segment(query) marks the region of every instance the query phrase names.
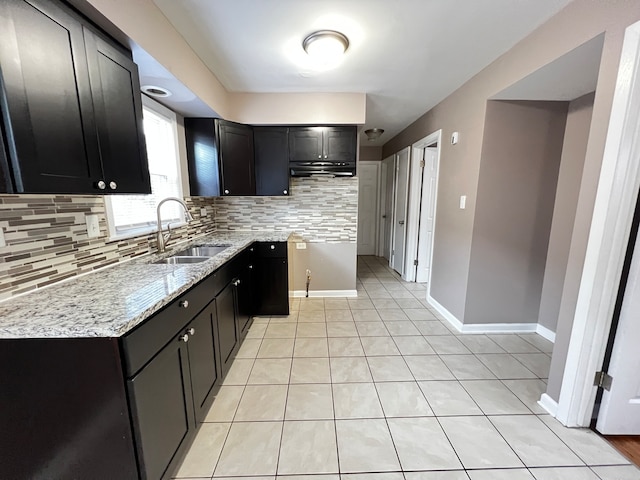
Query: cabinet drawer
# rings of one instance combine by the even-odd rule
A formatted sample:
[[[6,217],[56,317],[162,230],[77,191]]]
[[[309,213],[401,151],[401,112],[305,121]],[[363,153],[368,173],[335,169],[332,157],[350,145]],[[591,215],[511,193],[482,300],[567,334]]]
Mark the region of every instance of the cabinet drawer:
[[[257,244],[258,256],[263,258],[268,257],[287,258],[287,242],[261,242]]]
[[[122,343],[126,369],[126,376],[130,377],[139,370],[165,345],[197,314],[214,298],[218,290],[216,286],[219,274],[215,272],[142,323],[135,329],[122,338]]]

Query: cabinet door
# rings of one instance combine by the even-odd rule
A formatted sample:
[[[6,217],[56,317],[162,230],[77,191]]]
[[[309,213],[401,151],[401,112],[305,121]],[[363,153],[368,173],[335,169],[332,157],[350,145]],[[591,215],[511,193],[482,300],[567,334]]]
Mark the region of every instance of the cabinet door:
[[[324,132],[324,151],[323,158],[332,161],[356,162],[356,153],[357,133],[355,127],[327,127]]]
[[[215,299],[207,307],[190,322],[186,329],[189,339],[188,345],[190,372],[196,422],[203,422],[213,399],[213,389],[217,384],[221,374],[215,350],[216,327],[217,317]]]
[[[234,282],[230,282],[224,290],[222,290],[216,298],[216,308],[218,324],[218,342],[222,375],[224,376],[229,369],[238,345],[238,334],[236,316],[236,308],[235,289]]]
[[[248,329],[251,317],[254,311],[254,300],[253,296],[254,288],[254,272],[255,268],[253,260],[250,256],[246,256],[246,261],[243,266],[243,269],[238,278],[239,282],[236,287],[237,289],[237,302],[238,310],[237,318],[239,337],[244,337]]]
[[[97,35],[85,29],[85,35],[91,87],[94,105],[102,166],[107,193],[151,193],[149,173],[142,123],[142,109],[138,70],[135,64],[127,54],[105,41]]]
[[[218,124],[219,152],[221,170],[222,195],[255,195],[254,160],[254,148],[252,127],[220,120]]]
[[[254,127],[255,168],[256,170],[256,195],[280,196],[289,194],[289,167],[288,144],[288,129],[284,127]]]
[[[7,134],[8,153],[13,172],[14,192],[41,193],[98,193],[97,182],[101,176],[100,163],[82,27],[78,20],[54,2],[34,0],[3,0],[0,4],[0,61],[2,72],[0,101]]]
[[[127,382],[131,405],[141,478],[151,480],[159,480],[171,465],[173,459],[181,456],[180,452],[189,442],[190,434],[195,425],[191,388],[187,344],[181,336],[175,338],[166,346],[135,376]]]
[[[218,140],[215,135],[215,124],[213,119],[205,118],[184,118],[187,152],[190,192],[192,196],[220,196],[220,167],[218,159]]]
[[[323,144],[322,127],[298,127],[289,129],[289,161],[317,161],[322,159]]]
[[[288,286],[288,264],[286,254],[286,242],[279,242],[274,244],[262,243],[258,244],[258,258],[256,264],[254,286],[256,307],[254,312],[259,315],[289,315]],[[285,256],[282,256],[282,251],[284,251]],[[280,256],[275,256],[278,252]],[[272,246],[276,248],[271,249]]]

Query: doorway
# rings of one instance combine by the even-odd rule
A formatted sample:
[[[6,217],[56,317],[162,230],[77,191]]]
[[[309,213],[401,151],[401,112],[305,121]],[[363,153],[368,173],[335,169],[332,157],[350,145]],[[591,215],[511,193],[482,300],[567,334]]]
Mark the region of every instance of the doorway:
[[[390,267],[402,276],[405,270],[405,253],[407,233],[406,228],[409,187],[410,159],[410,147],[406,147],[396,155],[395,169],[393,223],[392,224],[392,246]]]
[[[357,255],[375,255],[376,251],[378,208],[379,175],[380,167],[380,162],[373,162],[363,161],[358,163],[358,215],[357,238]]]

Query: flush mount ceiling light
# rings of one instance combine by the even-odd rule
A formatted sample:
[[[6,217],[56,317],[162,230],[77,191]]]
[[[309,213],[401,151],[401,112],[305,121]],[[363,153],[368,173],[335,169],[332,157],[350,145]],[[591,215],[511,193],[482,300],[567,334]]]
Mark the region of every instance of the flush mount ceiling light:
[[[364,132],[368,139],[368,141],[374,141],[378,139],[384,132],[384,129],[376,128],[372,128],[374,129],[369,129]]]
[[[144,85],[140,88],[142,92],[154,97],[168,97],[172,95],[172,92],[165,88],[153,85]]]
[[[329,65],[334,64],[340,60],[341,56],[345,53],[349,46],[349,40],[345,35],[339,32],[331,30],[319,30],[308,35],[304,40],[302,46],[309,56],[317,63],[323,65]]]

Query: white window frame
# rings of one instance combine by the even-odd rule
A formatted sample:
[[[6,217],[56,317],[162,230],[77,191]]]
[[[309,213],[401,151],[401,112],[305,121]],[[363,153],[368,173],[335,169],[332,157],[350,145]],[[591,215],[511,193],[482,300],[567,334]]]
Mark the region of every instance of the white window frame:
[[[174,140],[175,153],[177,164],[177,173],[178,197],[184,199],[182,172],[183,168],[179,142],[177,116],[173,111],[167,108],[145,95],[142,95],[142,102],[143,106],[166,118],[171,122]],[[150,225],[139,228],[131,228],[121,232],[116,231],[114,217],[113,205],[111,201],[111,195],[104,196],[105,210],[109,235],[108,240],[112,241],[148,235],[157,232],[157,225]],[[163,228],[165,228],[170,222],[173,229],[188,224],[183,220],[177,221],[174,219],[163,220]],[[155,221],[155,216],[150,221]]]

